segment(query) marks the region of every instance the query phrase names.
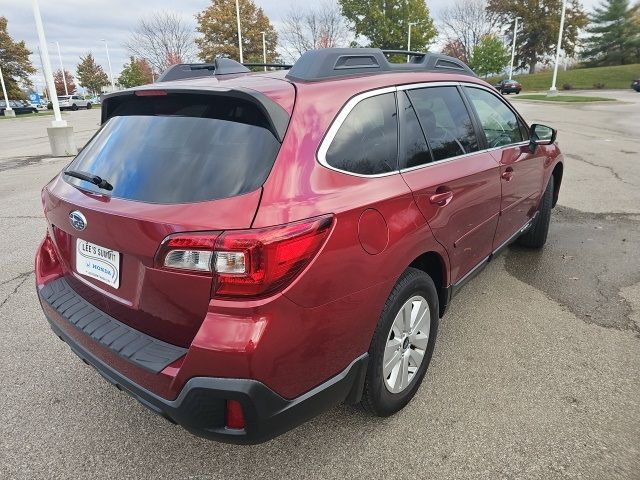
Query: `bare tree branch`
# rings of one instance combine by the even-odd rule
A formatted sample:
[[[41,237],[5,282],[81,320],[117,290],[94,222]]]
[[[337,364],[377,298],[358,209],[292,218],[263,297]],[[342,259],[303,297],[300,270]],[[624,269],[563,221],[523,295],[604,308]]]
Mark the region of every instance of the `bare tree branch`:
[[[283,20],[283,26],[279,33],[285,51],[291,59],[295,60],[305,52],[312,49],[340,47],[347,45],[350,35],[346,20],[342,15],[339,6],[332,2],[324,2],[317,7],[302,11],[299,4],[292,5],[289,12]]]
[[[443,34],[447,42],[458,42],[463,46],[465,57],[470,59],[473,47],[477,45],[483,37],[492,33],[496,33],[499,24],[497,16],[487,11],[487,0],[454,0],[446,7],[441,11],[440,20]]]
[[[160,73],[173,64],[193,61],[195,57],[194,30],[179,14],[167,11],[156,11],[146,17],[141,18],[124,46],[135,57],[147,60],[156,72]]]

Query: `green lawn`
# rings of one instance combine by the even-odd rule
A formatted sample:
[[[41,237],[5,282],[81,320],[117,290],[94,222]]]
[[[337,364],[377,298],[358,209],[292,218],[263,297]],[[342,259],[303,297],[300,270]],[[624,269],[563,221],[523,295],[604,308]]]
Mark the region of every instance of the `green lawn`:
[[[559,94],[555,96],[548,96],[545,94],[530,94],[526,95],[521,95],[509,98],[511,99],[545,101],[554,102],[581,103],[614,101],[614,99],[602,97],[583,96]]]
[[[557,86],[558,90],[563,90],[564,84],[570,84],[573,89],[596,89],[595,84],[603,84],[605,89],[629,89],[631,82],[635,79],[640,78],[640,64],[629,65],[575,69],[566,71],[558,70]],[[544,91],[549,89],[551,85],[552,75],[552,70],[528,75],[517,75],[513,77],[523,85],[523,91]],[[505,76],[488,78],[489,83],[495,84]]]

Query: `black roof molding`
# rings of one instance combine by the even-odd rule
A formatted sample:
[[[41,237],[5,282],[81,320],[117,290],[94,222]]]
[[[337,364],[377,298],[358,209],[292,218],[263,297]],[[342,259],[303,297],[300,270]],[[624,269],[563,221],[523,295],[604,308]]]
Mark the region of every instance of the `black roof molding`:
[[[164,82],[185,79],[206,77],[215,75],[236,74],[249,73],[250,69],[246,67],[234,60],[224,57],[217,57],[213,63],[189,64],[178,64],[170,67],[158,78],[157,82]]]
[[[326,49],[312,50],[305,52],[290,70],[286,77],[290,80],[312,82],[340,77],[365,75],[395,72],[432,72],[455,73],[465,75],[476,76],[474,72],[465,64],[458,59],[437,53],[427,53],[398,50],[383,50],[375,48],[332,48]],[[388,61],[387,55],[409,55],[410,63],[392,63]]]

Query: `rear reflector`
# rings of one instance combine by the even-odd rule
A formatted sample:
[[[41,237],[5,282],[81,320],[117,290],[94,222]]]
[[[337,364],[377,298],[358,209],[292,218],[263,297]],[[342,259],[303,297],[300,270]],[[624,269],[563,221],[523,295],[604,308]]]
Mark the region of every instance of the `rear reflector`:
[[[333,215],[328,215],[308,220],[270,228],[232,231],[178,234],[167,237],[159,249],[155,262],[156,268],[163,268],[213,276],[215,297],[255,297],[269,295],[289,285],[295,278],[312,260],[325,242],[333,223]]]
[[[232,429],[245,429],[245,421],[243,411],[241,404],[237,401],[233,400],[227,400],[226,405],[225,424],[227,428]]]

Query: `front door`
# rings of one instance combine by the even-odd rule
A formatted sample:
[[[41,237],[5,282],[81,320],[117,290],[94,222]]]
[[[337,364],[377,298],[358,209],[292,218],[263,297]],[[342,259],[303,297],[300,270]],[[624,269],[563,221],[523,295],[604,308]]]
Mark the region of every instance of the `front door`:
[[[512,238],[533,216],[537,210],[542,190],[544,156],[541,148],[535,153],[530,153],[526,129],[512,109],[497,95],[482,88],[465,86],[464,90],[477,115],[485,135],[488,147],[491,153],[500,166],[500,179],[502,194],[499,219],[492,248],[497,249]]]

